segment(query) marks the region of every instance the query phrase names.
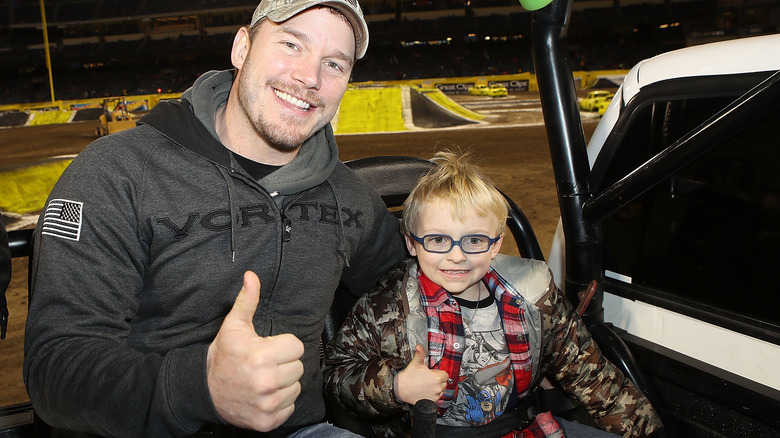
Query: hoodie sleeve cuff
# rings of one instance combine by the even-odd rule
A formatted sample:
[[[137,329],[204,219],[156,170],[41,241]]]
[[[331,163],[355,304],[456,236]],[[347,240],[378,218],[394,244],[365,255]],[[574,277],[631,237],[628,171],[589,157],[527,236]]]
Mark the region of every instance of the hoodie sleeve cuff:
[[[206,364],[208,345],[199,345],[194,347],[181,350],[174,354],[170,355],[167,366],[165,390],[171,414],[187,434],[193,433],[208,424],[225,424],[224,420],[219,416],[212,401],[208,387]]]

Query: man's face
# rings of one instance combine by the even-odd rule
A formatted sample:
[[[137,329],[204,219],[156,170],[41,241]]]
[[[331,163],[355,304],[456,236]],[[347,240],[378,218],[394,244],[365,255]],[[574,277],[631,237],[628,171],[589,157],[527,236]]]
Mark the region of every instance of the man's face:
[[[447,290],[450,294],[474,301],[479,300],[479,284],[489,269],[490,263],[500,250],[502,239],[491,246],[487,252],[475,254],[465,254],[459,246],[455,246],[447,253],[432,253],[425,250],[421,244],[406,236],[407,247],[411,255],[416,256],[421,270],[430,280]],[[482,216],[471,213],[462,222],[453,218],[451,207],[448,202],[439,200],[434,202],[426,202],[422,204],[414,233],[418,238],[430,234],[442,234],[450,236],[457,241],[464,235],[483,234],[491,238],[496,237],[498,219],[492,216]]]
[[[247,50],[238,54],[238,62],[234,59],[234,65],[240,70],[237,78],[240,107],[253,129],[269,146],[282,151],[294,150],[333,118],[346,89],[354,62],[355,50],[355,39],[350,25],[343,17],[326,8],[314,7],[278,24],[266,19],[259,23],[260,27],[249,42]]]

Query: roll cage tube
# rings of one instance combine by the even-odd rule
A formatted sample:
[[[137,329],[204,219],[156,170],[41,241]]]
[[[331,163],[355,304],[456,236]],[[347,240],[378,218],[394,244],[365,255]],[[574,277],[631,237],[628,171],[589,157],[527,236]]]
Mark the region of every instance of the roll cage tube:
[[[567,32],[572,0],[556,0],[546,7],[533,13],[533,41],[532,52],[556,183],[562,222],[566,238],[566,267],[567,275],[564,281],[564,289],[569,300],[576,304],[578,292],[585,289],[592,279],[600,280],[601,250],[600,228],[586,222],[581,213],[583,204],[591,197],[590,173],[584,134],[577,104],[577,98],[569,61],[567,41]],[[585,312],[590,319],[603,320],[602,298],[603,294],[599,289]]]
[[[532,54],[552,161],[565,239],[566,275],[563,284],[567,298],[576,306],[579,292],[586,289],[592,280],[597,280],[598,288],[583,315],[583,319],[606,357],[640,388],[654,406],[660,406],[654,390],[625,343],[603,320],[603,291],[602,230],[600,224],[586,220],[583,214],[583,207],[592,197],[592,183],[584,133],[582,126],[569,58],[567,36],[572,0],[555,0],[547,6],[532,13]],[[666,436],[662,431],[658,436]]]

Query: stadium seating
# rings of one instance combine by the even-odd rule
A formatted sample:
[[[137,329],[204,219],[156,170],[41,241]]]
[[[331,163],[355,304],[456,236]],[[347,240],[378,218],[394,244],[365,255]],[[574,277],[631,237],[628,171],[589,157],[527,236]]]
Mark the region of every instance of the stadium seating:
[[[182,92],[203,70],[229,68],[229,50],[235,30],[249,21],[257,0],[200,0],[189,2],[166,0],[128,2],[116,0],[62,0],[45,2],[55,96],[62,100],[122,94],[137,94],[159,89],[163,92]],[[400,2],[386,0],[362,1],[371,32],[369,53],[355,66],[353,82],[516,73],[534,70],[527,36],[531,29],[531,15],[512,0],[487,0],[465,7],[460,0],[404,0]],[[772,1],[750,1],[750,28],[725,17],[745,15],[743,2],[720,2],[715,7],[707,0],[636,4],[616,7],[585,1],[575,3],[569,31],[573,67],[578,70],[598,70],[624,68],[654,54],[688,45],[704,39],[736,37],[747,31],[753,34],[778,32],[776,20],[772,20]],[[50,92],[42,39],[39,0],[15,0],[0,8],[0,51],[4,52],[0,72],[0,104],[48,101]],[[178,81],[158,80],[162,71]]]

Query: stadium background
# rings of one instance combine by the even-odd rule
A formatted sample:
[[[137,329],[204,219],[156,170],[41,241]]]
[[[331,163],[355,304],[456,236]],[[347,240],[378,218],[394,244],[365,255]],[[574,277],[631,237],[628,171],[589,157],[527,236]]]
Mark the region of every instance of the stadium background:
[[[236,29],[249,21],[257,0],[5,0],[0,8],[0,104],[7,104],[155,93],[179,93],[188,87],[200,73],[210,69],[230,68],[228,51]],[[530,46],[531,15],[514,0],[366,0],[361,2],[370,28],[370,50],[354,69],[353,82],[514,74],[533,71]],[[780,27],[780,3],[776,0],[574,0],[569,32],[570,62],[574,71],[625,69],[640,60],[664,51],[715,40],[777,32]],[[43,19],[49,43],[54,93],[51,97],[43,40]],[[42,20],[41,5],[46,12]]]

